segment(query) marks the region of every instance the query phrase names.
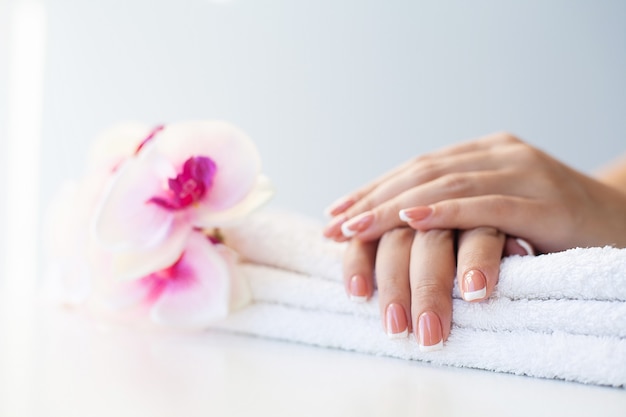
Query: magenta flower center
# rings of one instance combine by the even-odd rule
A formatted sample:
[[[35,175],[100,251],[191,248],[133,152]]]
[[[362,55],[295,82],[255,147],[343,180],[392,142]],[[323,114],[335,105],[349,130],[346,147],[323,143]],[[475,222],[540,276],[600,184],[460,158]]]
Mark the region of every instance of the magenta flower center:
[[[193,274],[183,262],[184,253],[175,263],[168,267],[150,274],[139,281],[140,285],[147,286],[146,301],[153,304],[165,291],[174,291],[186,288],[193,280]]]
[[[182,172],[178,174],[175,178],[168,179],[168,188],[166,196],[157,196],[153,197],[148,201],[158,205],[168,210],[181,210],[197,203],[209,192],[213,184],[214,177],[217,169],[215,162],[210,158],[202,156],[195,156],[186,160],[183,166]]]

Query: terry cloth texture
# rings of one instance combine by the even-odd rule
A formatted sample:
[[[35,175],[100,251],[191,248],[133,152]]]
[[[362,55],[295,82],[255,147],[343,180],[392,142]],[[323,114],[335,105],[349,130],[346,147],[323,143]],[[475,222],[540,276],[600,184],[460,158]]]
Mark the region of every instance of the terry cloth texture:
[[[242,223],[225,231],[227,243],[240,254],[244,262],[242,268],[248,276],[253,295],[253,303],[212,327],[246,334],[377,355],[424,361],[440,365],[466,367],[538,377],[568,380],[582,383],[626,387],[626,249],[604,248],[581,248],[540,256],[511,256],[502,261],[498,286],[490,299],[480,303],[469,303],[461,299],[458,287],[453,290],[453,320],[451,334],[441,351],[421,352],[413,336],[400,340],[390,340],[383,331],[376,296],[365,303],[355,303],[346,296],[343,283],[341,258],[345,245],[323,239],[321,223],[297,214],[283,211],[263,211],[251,216]]]

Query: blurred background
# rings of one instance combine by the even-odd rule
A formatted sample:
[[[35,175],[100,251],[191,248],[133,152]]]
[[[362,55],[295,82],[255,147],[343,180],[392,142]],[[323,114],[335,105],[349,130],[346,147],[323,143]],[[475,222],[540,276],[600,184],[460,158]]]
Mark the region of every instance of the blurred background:
[[[333,200],[412,156],[498,130],[509,130],[581,170],[589,172],[626,150],[626,1],[534,1],[298,0],[111,0],[98,2],[77,0],[0,0],[0,178],[3,188],[0,207],[3,277],[37,267],[12,263],[18,256],[22,262],[35,252],[40,215],[63,181],[80,176],[89,146],[97,133],[118,122],[133,121],[155,124],[194,119],[223,119],[239,126],[253,138],[262,154],[264,170],[278,190],[272,204],[323,219],[322,210]]]

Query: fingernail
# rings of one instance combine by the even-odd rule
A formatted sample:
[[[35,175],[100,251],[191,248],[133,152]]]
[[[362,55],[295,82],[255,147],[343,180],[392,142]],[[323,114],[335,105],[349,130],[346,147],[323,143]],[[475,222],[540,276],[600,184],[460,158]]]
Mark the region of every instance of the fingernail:
[[[420,351],[425,352],[429,352],[443,349],[442,326],[441,328],[441,323],[437,315],[434,312],[428,311],[421,314],[418,320],[418,342]]]
[[[361,214],[347,221],[341,225],[341,231],[345,237],[352,237],[358,233],[363,231],[369,227],[372,223],[374,219],[374,214],[368,211]]]
[[[520,238],[516,238],[515,240],[519,245],[521,247],[525,250],[527,255],[535,256],[535,252],[531,244],[525,240]]]
[[[366,281],[364,277],[360,275],[355,275],[350,279],[349,286],[349,295],[351,300],[357,302],[366,302],[368,299],[368,289]]]
[[[346,215],[342,215],[332,219],[323,232],[324,236],[331,238],[336,236],[340,234],[342,225],[347,219]]]
[[[471,301],[483,299],[486,297],[486,279],[484,275],[481,271],[477,270],[470,270],[464,274],[462,283],[463,297],[466,301]]]
[[[404,309],[400,304],[392,303],[388,305],[386,312],[386,328],[387,334],[390,339],[395,339],[406,338],[408,335],[408,323]]]
[[[323,212],[328,216],[335,216],[345,211],[355,203],[355,200],[351,198],[341,198],[334,202],[328,207]]]
[[[428,206],[422,206],[418,207],[411,208],[399,210],[399,216],[401,220],[406,222],[423,220],[432,214],[432,208]]]

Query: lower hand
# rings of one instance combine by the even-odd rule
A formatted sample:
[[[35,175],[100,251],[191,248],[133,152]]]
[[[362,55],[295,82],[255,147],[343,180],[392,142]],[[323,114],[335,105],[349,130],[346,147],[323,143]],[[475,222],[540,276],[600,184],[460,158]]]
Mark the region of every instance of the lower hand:
[[[348,296],[357,301],[366,300],[372,296],[376,280],[379,294],[378,300],[383,327],[390,338],[402,338],[414,331],[421,351],[440,349],[450,333],[452,314],[452,291],[455,269],[460,290],[465,300],[475,302],[488,298],[496,286],[502,254],[526,254],[526,250],[515,239],[507,238],[499,231],[488,227],[458,232],[458,252],[455,253],[456,230],[441,230],[417,231],[404,227],[385,232],[379,241],[365,242],[354,238],[348,244],[344,262],[344,280]]]

